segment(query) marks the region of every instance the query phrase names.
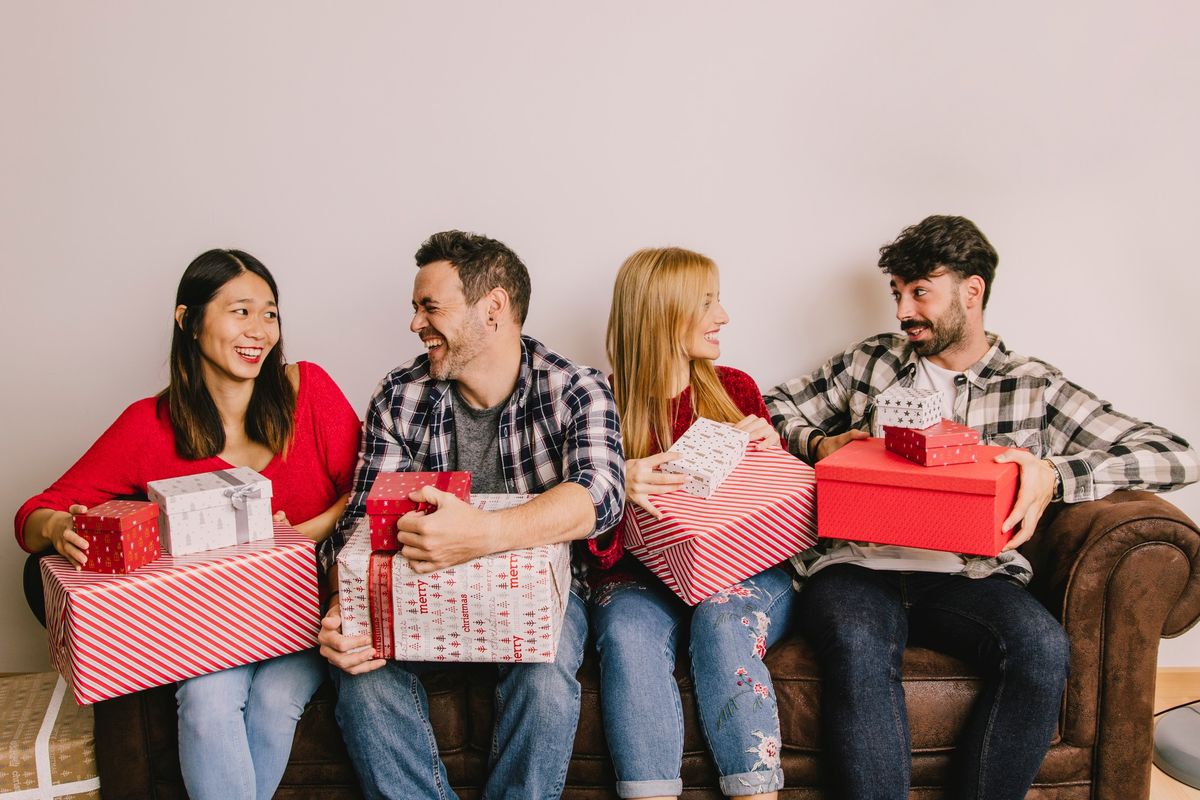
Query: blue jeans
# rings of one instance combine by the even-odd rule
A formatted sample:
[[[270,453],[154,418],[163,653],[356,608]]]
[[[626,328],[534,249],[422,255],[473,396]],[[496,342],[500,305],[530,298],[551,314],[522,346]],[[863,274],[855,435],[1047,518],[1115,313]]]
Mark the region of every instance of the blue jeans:
[[[483,795],[486,800],[558,798],[563,792],[580,710],[580,685],[576,679],[587,637],[587,621],[584,602],[571,593],[554,663],[500,664],[495,696],[496,722],[492,742],[489,775]],[[359,676],[332,669],[339,690],[336,717],[366,797],[402,800],[457,797],[450,786],[429,719],[427,696],[418,674],[447,667],[442,663],[389,661],[384,667]]]
[[[191,800],[269,800],[274,794],[288,762],[297,721],[326,674],[325,663],[314,648],[181,681],[176,692],[179,722],[179,758],[185,785]]]
[[[766,650],[788,631],[796,598],[789,570],[776,566],[712,596],[691,609],[650,573],[639,570],[633,580],[605,584],[597,592],[592,605],[592,619],[600,661],[602,710],[606,736],[617,777],[616,793],[623,798],[681,794],[680,771],[684,735],[681,703],[674,670],[681,629],[690,642],[689,657],[701,727],[720,776],[720,789],[731,797],[775,791],[783,787],[778,713],[770,676],[762,660]]]
[[[901,657],[907,642],[951,654],[971,664],[983,676],[983,686],[953,752],[946,797],[976,800],[1019,800],[1025,797],[1054,736],[1068,669],[1069,644],[1061,625],[1025,588],[1001,577],[972,579],[957,575],[876,571],[845,563],[824,568],[806,582],[800,600],[801,629],[817,653],[822,678],[821,707],[826,763],[840,796],[848,798],[908,798],[911,769],[911,744],[901,676]]]

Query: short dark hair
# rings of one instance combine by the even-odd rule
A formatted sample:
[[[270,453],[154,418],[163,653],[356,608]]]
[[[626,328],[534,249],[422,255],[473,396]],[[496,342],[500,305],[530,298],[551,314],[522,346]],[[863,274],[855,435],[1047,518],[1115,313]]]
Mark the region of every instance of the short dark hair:
[[[957,216],[934,215],[904,229],[894,241],[880,248],[879,268],[886,274],[895,276],[907,283],[927,277],[939,267],[944,267],[956,273],[960,280],[977,274],[984,280],[983,308],[987,305],[999,257],[994,248],[975,224],[965,217]]]
[[[186,306],[182,318],[174,325],[169,363],[170,382],[159,397],[169,410],[177,455],[192,460],[213,457],[225,449],[225,432],[220,414],[204,381],[201,354],[198,338],[202,332],[207,305],[226,283],[247,271],[264,279],[277,303],[279,294],[275,280],[265,265],[247,252],[234,249],[213,249],[200,254],[187,266],[177,289],[176,306]],[[292,435],[296,393],[287,375],[283,349],[282,323],[278,341],[268,354],[256,379],[244,422],[246,435],[253,441],[267,446],[275,453],[284,452]]]
[[[417,268],[439,261],[447,261],[458,270],[467,302],[474,303],[497,286],[503,288],[509,295],[514,315],[522,326],[526,318],[531,291],[530,279],[526,267],[513,251],[500,241],[476,234],[455,230],[448,230],[431,235],[415,253]]]

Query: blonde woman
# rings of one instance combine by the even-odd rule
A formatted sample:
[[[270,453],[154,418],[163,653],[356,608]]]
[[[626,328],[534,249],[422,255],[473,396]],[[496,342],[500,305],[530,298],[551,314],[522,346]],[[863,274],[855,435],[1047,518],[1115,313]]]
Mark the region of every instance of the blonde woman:
[[[678,644],[690,640],[689,652],[701,727],[719,772],[721,790],[730,797],[775,798],[783,783],[778,714],[770,677],[762,661],[767,648],[789,628],[794,596],[789,570],[776,566],[724,590],[691,609],[622,549],[620,527],[608,546],[591,545],[601,568],[593,571],[592,622],[600,660],[603,719],[617,778],[617,794],[624,798],[677,797],[682,791],[680,772],[683,743],[682,707],[673,675]],[[730,320],[719,300],[719,275],[715,263],[703,255],[679,248],[641,249],[626,260],[616,278],[606,342],[627,460],[626,498],[658,518],[653,496],[679,488],[684,479],[658,469],[676,456],[669,447],[699,416],[729,423],[748,432],[758,448],[780,446],[757,385],[746,373],[712,364],[720,354],[719,331]]]

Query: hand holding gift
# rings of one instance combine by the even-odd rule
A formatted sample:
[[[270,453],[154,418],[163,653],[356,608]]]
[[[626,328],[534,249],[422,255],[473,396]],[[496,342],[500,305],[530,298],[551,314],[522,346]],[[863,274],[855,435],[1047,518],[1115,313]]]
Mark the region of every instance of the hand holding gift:
[[[493,516],[469,505],[455,495],[427,485],[410,494],[409,498],[421,508],[432,508],[432,511],[417,510],[404,513],[397,522],[397,539],[400,545],[400,555],[404,557],[415,572],[424,574],[479,558],[498,550]]]
[[[370,633],[349,636],[342,633],[342,623],[339,594],[334,592],[329,607],[321,622],[320,630],[318,634],[319,652],[329,663],[349,674],[362,674],[382,667],[387,661],[378,657],[373,647]],[[338,569],[336,565],[330,572],[329,579],[331,585],[338,585]]]
[[[81,570],[87,561],[88,541],[79,535],[74,528],[74,515],[87,513],[88,507],[73,503],[66,512],[40,509],[31,516],[31,520],[38,514],[44,514],[44,535],[55,551],[67,559],[76,570]]]
[[[750,442],[759,450],[780,447],[780,436],[768,420],[756,415],[748,415],[733,425],[735,429],[743,431],[748,434]]]
[[[687,475],[660,471],[659,466],[680,458],[680,454],[672,450],[639,459],[630,459],[626,461],[626,499],[640,507],[656,519],[661,519],[661,512],[650,500],[649,495],[666,493],[681,488],[688,479]]]
[[[1020,468],[1019,488],[1012,512],[1003,522],[1001,528],[1006,533],[1012,531],[1019,523],[1019,527],[1011,540],[1004,546],[1003,550],[1015,549],[1030,539],[1035,531],[1039,520],[1055,494],[1059,478],[1056,470],[1050,463],[1024,450],[1013,449],[996,456],[994,460],[998,463],[1017,463]]]

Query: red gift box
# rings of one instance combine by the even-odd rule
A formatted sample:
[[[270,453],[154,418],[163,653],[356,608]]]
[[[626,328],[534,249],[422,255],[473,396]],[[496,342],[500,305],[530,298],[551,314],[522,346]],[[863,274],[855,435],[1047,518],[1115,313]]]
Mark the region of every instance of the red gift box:
[[[409,494],[425,486],[433,486],[442,491],[450,492],[465,502],[469,502],[472,475],[468,472],[402,472],[398,473],[381,473],[377,475],[366,500],[366,509],[369,519],[372,551],[396,551],[401,548],[397,540],[396,524],[400,516],[411,511],[431,510],[426,503],[417,503],[409,499]]]
[[[87,557],[82,569],[86,571],[110,574],[122,574],[130,572],[158,558],[160,554],[158,523],[159,510],[156,504],[144,501],[110,500],[88,509],[86,513],[74,515],[73,526],[76,533],[88,542]]]
[[[651,501],[663,514],[661,521],[631,503],[620,527],[624,545],[686,603],[692,606],[719,591],[779,563],[816,542],[815,513],[815,480],[813,470],[781,449],[760,450],[752,448],[714,494],[706,499],[679,491],[651,496]]]
[[[995,556],[1012,536],[1001,532],[1001,524],[1012,510],[1018,488],[1019,468],[1015,463],[996,463],[993,458],[1011,448],[976,445],[977,463],[950,465],[931,471],[887,450],[881,438],[852,441],[816,464],[818,495],[818,529],[821,537],[906,546],[984,556]]]
[[[923,466],[942,466],[954,464],[976,462],[978,453],[975,446],[980,442],[979,433],[973,429],[949,419],[944,419],[935,425],[922,429],[884,426],[885,445],[887,449]]]
[[[319,620],[315,543],[295,530],[277,522],[274,538],[179,557],[166,554],[134,573],[122,575],[77,572],[65,558],[53,554],[41,560],[51,663],[71,684],[75,699],[81,705],[309,648],[315,644]]]

